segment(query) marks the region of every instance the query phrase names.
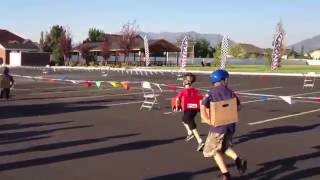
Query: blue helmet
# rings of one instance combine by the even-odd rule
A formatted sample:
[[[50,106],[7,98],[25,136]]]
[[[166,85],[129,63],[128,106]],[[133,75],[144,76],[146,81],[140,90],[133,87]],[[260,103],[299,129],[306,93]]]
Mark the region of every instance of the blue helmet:
[[[220,82],[220,81],[224,80],[229,77],[229,74],[226,70],[220,69],[217,70],[212,72],[210,76],[210,79],[212,83]]]

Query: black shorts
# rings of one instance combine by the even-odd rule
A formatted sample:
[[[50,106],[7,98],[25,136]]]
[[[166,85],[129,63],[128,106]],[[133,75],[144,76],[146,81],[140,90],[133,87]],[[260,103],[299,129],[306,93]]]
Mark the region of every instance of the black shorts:
[[[196,129],[195,116],[197,115],[198,111],[196,110],[190,110],[188,111],[184,111],[184,114],[182,120],[184,123],[188,125],[191,130],[192,130]]]

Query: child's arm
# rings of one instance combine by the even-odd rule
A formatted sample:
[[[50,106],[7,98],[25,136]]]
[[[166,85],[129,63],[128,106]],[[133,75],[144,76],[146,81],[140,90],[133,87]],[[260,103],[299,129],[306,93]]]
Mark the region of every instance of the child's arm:
[[[206,109],[204,111],[200,111],[201,115],[201,118],[207,122],[210,122],[210,109],[205,107],[204,105],[200,105],[203,106],[200,108]]]

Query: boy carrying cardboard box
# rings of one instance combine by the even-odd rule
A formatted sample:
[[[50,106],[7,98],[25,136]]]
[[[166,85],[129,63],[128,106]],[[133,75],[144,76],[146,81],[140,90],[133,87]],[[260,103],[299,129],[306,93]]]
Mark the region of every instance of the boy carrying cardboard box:
[[[240,158],[235,151],[231,148],[232,144],[232,138],[236,128],[236,124],[235,124],[238,120],[238,114],[237,112],[240,107],[240,102],[238,98],[234,92],[227,87],[227,80],[230,74],[224,70],[220,69],[213,72],[210,77],[213,87],[208,93],[205,97],[202,102],[201,109],[201,116],[202,122],[205,122],[210,125],[209,132],[205,144],[203,151],[204,157],[213,157],[215,160],[222,174],[222,180],[230,180],[231,178],[230,174],[223,159],[223,155],[226,155],[234,160],[237,168],[240,174],[246,173],[247,165],[247,161]]]

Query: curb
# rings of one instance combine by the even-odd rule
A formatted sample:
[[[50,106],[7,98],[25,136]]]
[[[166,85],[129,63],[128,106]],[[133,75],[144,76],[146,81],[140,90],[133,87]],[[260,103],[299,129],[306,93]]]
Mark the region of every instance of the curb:
[[[121,68],[101,67],[76,67],[62,66],[42,67],[25,66],[21,67],[13,66],[8,66],[13,68],[30,69],[39,69],[43,70],[44,69],[57,69],[76,70],[98,70],[103,71],[107,70],[116,71],[138,71],[157,72],[177,73],[184,73],[189,72],[197,74],[211,74],[211,71],[202,71],[188,70],[182,71],[178,69],[174,70],[170,70],[162,69],[164,70],[159,69],[139,68]],[[266,73],[246,72],[228,72],[232,75],[240,75],[259,76],[276,76],[295,77],[304,77],[306,73]],[[316,74],[315,77],[320,77],[320,74]]]

